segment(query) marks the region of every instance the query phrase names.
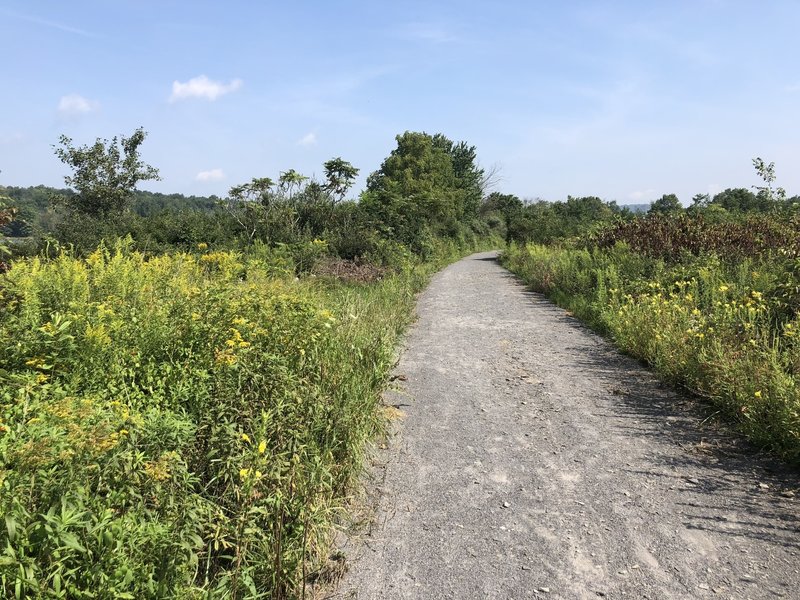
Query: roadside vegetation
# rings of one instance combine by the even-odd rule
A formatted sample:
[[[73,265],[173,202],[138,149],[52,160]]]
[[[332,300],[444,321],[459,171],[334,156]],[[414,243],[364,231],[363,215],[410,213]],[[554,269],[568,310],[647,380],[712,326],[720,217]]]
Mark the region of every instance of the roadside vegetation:
[[[586,220],[580,228],[568,228],[546,240],[524,235],[514,238],[502,261],[535,290],[543,293],[595,328],[611,337],[621,349],[653,366],[663,377],[705,398],[759,446],[773,450],[793,462],[800,461],[800,257],[800,221],[797,198],[787,198],[782,189],[773,189],[774,167],[758,159],[754,163],[765,184],[754,192],[746,189],[727,190],[713,198],[697,195],[691,207],[683,209],[676,198],[665,197],[654,203],[647,215],[608,215]]]
[[[325,181],[313,181],[292,170],[233,187],[227,198],[175,210],[182,200],[174,197],[163,210],[134,210],[136,184],[159,176],[138,154],[146,135],[140,129],[131,136],[77,148],[63,137],[57,153],[71,169],[68,191],[50,195],[46,208],[11,210],[15,200],[40,196],[42,188],[6,190],[0,210],[0,227],[20,227],[15,217],[24,212],[29,219],[25,242],[0,242],[5,252],[0,285],[0,583],[3,598],[302,598],[310,575],[323,565],[332,530],[360,470],[368,442],[384,424],[380,395],[394,362],[397,341],[411,317],[415,296],[434,270],[468,252],[500,243],[478,212],[483,181],[473,148],[436,136],[411,132],[398,136],[398,147],[371,178],[360,203],[345,199],[359,171],[339,157],[325,163]]]
[[[338,156],[324,163],[319,182],[291,169],[234,186],[223,199],[137,192],[136,185],[160,177],[139,155],[146,133],[137,129],[133,134],[78,147],[62,136],[55,152],[70,170],[65,188],[0,188],[0,539],[0,596],[8,598],[300,598],[325,563],[333,527],[353,489],[369,443],[385,424],[380,396],[395,360],[397,341],[411,318],[415,296],[435,270],[469,252],[509,244],[502,261],[528,283],[616,341],[623,350],[651,364],[668,379],[708,399],[755,442],[800,462],[800,403],[796,383],[800,365],[800,201],[774,188],[774,166],[754,161],[765,183],[755,191],[731,188],[712,198],[698,194],[686,210],[674,195],[662,196],[645,215],[595,197],[529,202],[487,189],[489,176],[478,165],[475,147],[438,135],[406,131],[355,200],[348,197],[359,170]]]

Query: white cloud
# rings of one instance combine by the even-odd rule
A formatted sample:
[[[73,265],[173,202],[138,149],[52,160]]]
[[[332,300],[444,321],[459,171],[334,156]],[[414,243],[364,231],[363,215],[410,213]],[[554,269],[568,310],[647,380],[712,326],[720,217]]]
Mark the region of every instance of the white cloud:
[[[71,94],[61,97],[58,106],[58,112],[63,116],[76,116],[92,112],[99,108],[99,103],[92,101],[77,94]]]
[[[647,189],[645,190],[639,190],[629,193],[628,198],[631,200],[639,202],[642,201],[649,201],[655,197],[656,193],[654,189]]]
[[[297,141],[297,145],[302,146],[309,146],[316,145],[317,141],[316,135],[312,132],[310,132]]]
[[[184,82],[174,81],[172,85],[172,93],[169,99],[170,102],[191,98],[203,98],[213,101],[221,96],[238,90],[242,85],[242,80],[238,79],[233,79],[227,84],[211,80],[206,75],[201,75]]]
[[[800,82],[784,86],[786,91],[791,93],[800,92]]]
[[[1,12],[6,15],[33,23],[61,30],[66,32],[75,34],[86,37],[97,37],[96,35],[81,29],[64,24],[39,18],[34,16],[18,13],[4,9],[0,9]]]
[[[220,181],[224,179],[225,175],[222,169],[216,168],[207,171],[203,171],[199,172],[196,176],[196,180],[202,182],[209,182]]]

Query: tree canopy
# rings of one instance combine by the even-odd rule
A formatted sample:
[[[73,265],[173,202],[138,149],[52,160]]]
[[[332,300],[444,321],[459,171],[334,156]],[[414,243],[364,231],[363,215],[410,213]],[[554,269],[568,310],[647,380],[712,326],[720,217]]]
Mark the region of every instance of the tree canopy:
[[[65,183],[77,192],[72,195],[62,195],[57,197],[57,202],[76,212],[93,217],[104,217],[123,210],[128,207],[137,184],[141,181],[160,179],[157,169],[143,162],[139,155],[139,148],[146,137],[146,132],[140,127],[129,137],[115,137],[110,141],[98,138],[94,144],[85,146],[75,147],[71,138],[63,135],[59,138],[59,146],[54,149],[59,159],[72,169],[73,174],[65,177]]]
[[[675,194],[665,194],[652,203],[648,212],[651,214],[672,214],[680,212],[683,210],[682,205],[678,198]]]
[[[362,206],[387,235],[414,247],[425,231],[451,233],[475,218],[480,204],[483,170],[477,166],[475,148],[463,142],[454,143],[442,134],[430,135],[423,132],[406,132],[396,137],[397,146],[383,162],[380,168],[369,176],[366,190],[361,199]]]

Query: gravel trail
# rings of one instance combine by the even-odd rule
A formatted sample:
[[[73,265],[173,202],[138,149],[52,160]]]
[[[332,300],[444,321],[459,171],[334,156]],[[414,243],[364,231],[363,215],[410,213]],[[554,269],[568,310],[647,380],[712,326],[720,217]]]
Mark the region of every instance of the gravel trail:
[[[331,598],[384,599],[512,599],[535,598],[591,599],[800,598],[800,529],[798,475],[752,453],[740,442],[706,423],[697,405],[658,383],[651,374],[541,296],[529,292],[496,262],[493,252],[470,256],[439,273],[419,300],[418,321],[410,333],[397,373],[403,389],[387,396],[405,414],[374,469],[379,493],[370,529],[344,543],[349,569]]]

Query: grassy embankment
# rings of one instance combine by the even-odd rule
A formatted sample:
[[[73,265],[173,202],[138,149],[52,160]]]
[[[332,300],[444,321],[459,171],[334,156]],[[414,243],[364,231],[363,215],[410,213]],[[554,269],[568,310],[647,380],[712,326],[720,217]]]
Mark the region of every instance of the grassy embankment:
[[[800,461],[800,323],[800,250],[798,222],[755,216],[743,221],[711,224],[697,219],[640,219],[611,226],[577,244],[512,246],[502,262],[535,290],[545,294],[595,328],[610,336],[623,351],[652,365],[663,377],[704,397],[758,445],[775,451],[793,463]]]
[[[216,598],[296,597],[302,594],[304,577],[320,563],[334,520],[359,472],[366,443],[382,428],[380,394],[394,360],[395,344],[411,317],[415,295],[435,269],[458,255],[458,248],[441,242],[436,261],[423,264],[406,261],[404,267],[371,284],[349,284],[321,278],[295,279],[293,269],[280,268],[269,254],[222,252],[175,253],[148,259],[123,247],[95,252],[85,260],[63,255],[53,260],[18,260],[0,282],[0,511],[0,590],[6,598]]]

